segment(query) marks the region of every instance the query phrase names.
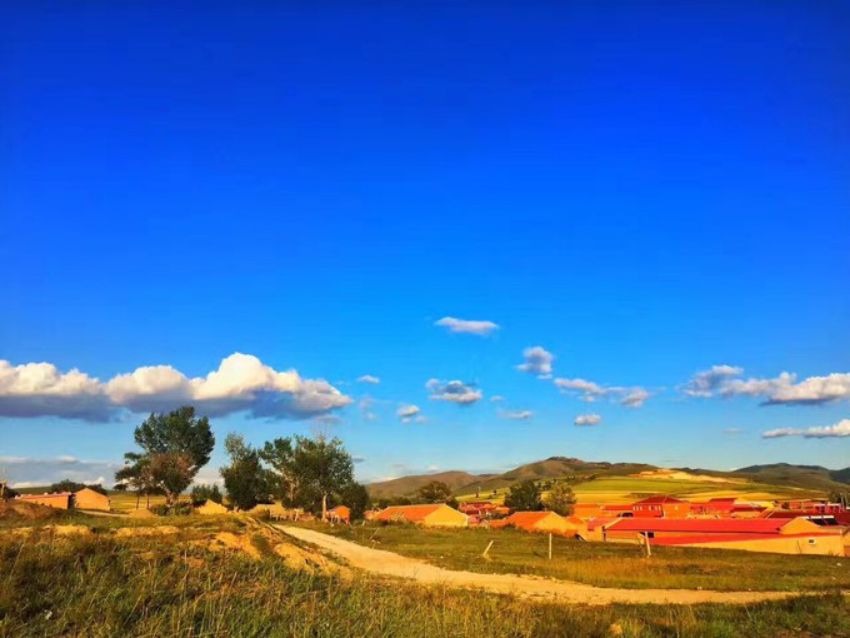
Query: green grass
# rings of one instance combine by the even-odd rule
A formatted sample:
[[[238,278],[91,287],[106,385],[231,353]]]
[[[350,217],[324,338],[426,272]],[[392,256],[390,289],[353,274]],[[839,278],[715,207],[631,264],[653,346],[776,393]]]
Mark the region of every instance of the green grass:
[[[779,590],[786,591],[850,589],[850,558],[769,554],[724,550],[666,547],[656,547],[651,558],[645,558],[638,545],[610,543],[592,543],[558,537],[553,538],[553,560],[547,558],[548,537],[509,529],[491,530],[482,529],[440,530],[406,525],[331,527],[316,524],[315,528],[369,546],[421,559],[443,567],[487,573],[508,573],[531,574],[581,582],[604,587],[649,588],[698,588],[720,590]],[[489,553],[490,562],[480,556],[491,539],[495,541]]]
[[[202,546],[145,537],[120,541],[106,534],[60,541],[47,536],[26,541],[0,537],[0,637],[83,636],[95,638],[117,636],[282,636],[309,637],[389,636],[405,638],[440,636],[544,637],[565,636],[580,638],[609,636],[614,625],[627,637],[698,636],[718,638],[745,635],[757,638],[795,635],[850,636],[850,606],[844,598],[832,595],[741,607],[723,606],[670,607],[657,606],[563,607],[483,594],[379,582],[361,577],[349,581],[330,576],[312,576],[291,571],[272,556],[255,562],[238,554],[208,552]],[[183,531],[191,537],[203,532],[187,524]]]

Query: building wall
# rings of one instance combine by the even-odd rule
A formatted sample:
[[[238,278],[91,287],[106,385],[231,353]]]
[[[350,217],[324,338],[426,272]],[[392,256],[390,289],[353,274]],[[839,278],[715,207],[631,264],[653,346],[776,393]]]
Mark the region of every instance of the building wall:
[[[75,507],[79,509],[110,511],[110,501],[108,497],[93,490],[80,490],[74,494]]]
[[[32,503],[65,510],[70,509],[70,496],[33,495],[27,495],[26,498],[21,498],[20,501]]]
[[[801,555],[821,555],[840,556],[844,555],[843,541],[840,535],[829,535],[831,536],[803,537],[790,537],[778,536],[774,539],[758,539],[750,541],[744,540],[740,541],[716,543],[697,543],[685,545],[689,547],[741,550],[746,551]]]

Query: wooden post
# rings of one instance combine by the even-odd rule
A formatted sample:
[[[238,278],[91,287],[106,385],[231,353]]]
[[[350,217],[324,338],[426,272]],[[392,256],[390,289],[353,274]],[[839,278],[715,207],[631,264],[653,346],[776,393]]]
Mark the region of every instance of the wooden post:
[[[482,555],[482,557],[488,560],[490,560],[488,554],[488,553],[493,545],[495,540],[491,540],[484,551]]]
[[[642,534],[641,535],[642,540],[645,547],[647,557],[651,557],[651,547],[649,538],[648,533]]]
[[[552,538],[552,533],[549,533],[548,544],[548,559],[551,560],[552,558],[552,548],[553,550],[552,543],[553,543]]]

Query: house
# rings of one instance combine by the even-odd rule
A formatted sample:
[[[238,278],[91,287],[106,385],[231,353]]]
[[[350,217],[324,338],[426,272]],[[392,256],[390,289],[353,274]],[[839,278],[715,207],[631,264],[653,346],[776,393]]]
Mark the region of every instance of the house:
[[[585,527],[581,519],[574,517],[565,518],[552,511],[526,511],[517,512],[491,525],[495,527],[502,527],[511,526],[525,531],[550,533],[574,537],[584,531]]]
[[[109,496],[90,488],[86,487],[74,493],[74,507],[85,510],[110,511],[111,507]]]
[[[195,508],[194,513],[202,515],[217,515],[226,514],[230,511],[226,507],[221,504],[211,500],[206,500],[203,504]]]
[[[45,493],[40,495],[34,494],[26,494],[18,496],[16,500],[52,507],[58,509],[67,510],[73,507],[73,493],[69,492],[62,492],[60,493]]]
[[[350,524],[351,514],[351,509],[344,505],[339,505],[327,511],[326,519],[333,523],[335,522],[339,523]]]
[[[375,515],[372,520],[387,522],[403,522],[412,523],[429,527],[468,527],[468,516],[444,504],[424,504],[422,505],[390,506]]]
[[[647,518],[686,518],[690,512],[690,503],[667,495],[657,495],[635,502],[632,506],[632,510],[634,517]]]
[[[842,555],[843,549],[840,530],[827,530],[804,518],[784,519],[673,519],[642,517],[636,517],[631,519],[620,519],[605,526],[602,534],[603,540],[640,543],[649,538],[653,546],[684,546],[735,549],[748,551],[795,554]]]

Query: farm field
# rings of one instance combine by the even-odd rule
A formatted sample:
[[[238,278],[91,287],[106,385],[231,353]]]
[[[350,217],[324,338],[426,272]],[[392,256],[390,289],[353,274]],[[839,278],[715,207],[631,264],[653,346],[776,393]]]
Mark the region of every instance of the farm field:
[[[591,543],[553,536],[553,560],[547,558],[548,536],[507,529],[497,530],[475,529],[439,530],[406,525],[330,527],[319,524],[301,524],[365,545],[420,559],[442,567],[476,572],[527,574],[570,580],[601,587],[710,589],[721,591],[742,590],[789,591],[850,589],[850,560],[813,556],[792,556],[719,550],[667,547],[654,548],[652,558],[646,558],[638,545],[607,543]],[[495,543],[489,553],[490,561],[483,559],[481,554],[492,539]]]
[[[390,583],[329,567],[310,571],[291,566],[282,556],[310,551],[274,537],[241,517],[173,517],[135,522],[89,518],[78,514],[54,519],[76,523],[76,533],[45,527],[33,534],[9,533],[0,536],[0,568],[4,585],[0,590],[0,636],[84,635],[89,636],[139,635],[152,636],[318,636],[322,637],[387,635],[416,638],[441,635],[475,635],[528,637],[567,636],[578,638],[616,635],[633,637],[745,635],[764,638],[802,632],[812,635],[850,636],[848,602],[836,593],[742,606],[708,605],[672,607],[654,605],[560,606],[468,591]],[[230,539],[229,546],[215,548],[215,537]],[[289,549],[278,554],[278,542]]]
[[[709,482],[698,480],[652,478],[624,476],[613,476],[578,482],[572,485],[577,502],[586,503],[618,504],[631,502],[637,499],[656,494],[667,494],[694,500],[706,500],[713,498],[732,496],[745,500],[773,500],[793,498],[822,497],[823,494],[815,490],[771,485],[748,481],[715,481]],[[498,503],[502,503],[510,488],[500,488],[493,491],[482,492],[480,498]],[[457,495],[459,502],[477,500],[474,493]]]

